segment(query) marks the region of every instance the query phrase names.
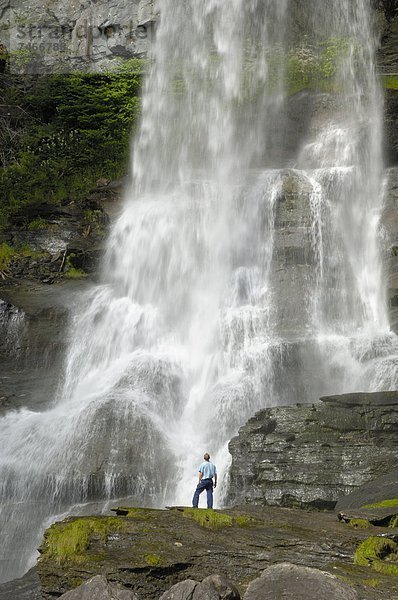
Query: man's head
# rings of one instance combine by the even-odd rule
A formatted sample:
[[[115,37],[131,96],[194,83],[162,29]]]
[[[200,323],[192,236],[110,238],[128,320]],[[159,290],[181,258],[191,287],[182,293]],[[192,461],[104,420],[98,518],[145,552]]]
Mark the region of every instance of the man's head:
[[[210,456],[209,453],[206,452],[204,455],[204,460],[208,461],[210,460]]]

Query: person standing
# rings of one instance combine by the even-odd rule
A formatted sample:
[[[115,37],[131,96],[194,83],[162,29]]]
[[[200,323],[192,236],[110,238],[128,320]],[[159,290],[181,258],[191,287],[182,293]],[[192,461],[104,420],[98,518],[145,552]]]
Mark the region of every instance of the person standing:
[[[193,497],[192,504],[193,508],[198,508],[200,494],[206,489],[207,494],[207,509],[213,509],[213,490],[217,485],[217,473],[216,466],[211,462],[209,453],[204,453],[204,461],[199,468],[199,480]],[[214,483],[212,482],[214,477]]]

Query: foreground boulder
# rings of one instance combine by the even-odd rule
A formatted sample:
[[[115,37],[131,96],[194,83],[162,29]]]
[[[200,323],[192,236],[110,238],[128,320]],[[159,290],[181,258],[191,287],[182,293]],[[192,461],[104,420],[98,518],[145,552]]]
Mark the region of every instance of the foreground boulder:
[[[175,585],[161,596],[160,600],[240,600],[240,594],[236,587],[228,581],[225,577],[218,575],[210,575],[200,583],[193,580],[186,580]]]
[[[286,563],[282,563],[267,568],[260,577],[251,582],[244,597],[244,600],[273,600],[280,598],[287,600],[318,600],[322,599],[333,600],[360,600],[357,592],[350,586],[344,583],[331,574],[315,569]]]
[[[229,502],[242,503],[332,509],[340,498],[354,491],[362,485],[379,477],[389,471],[398,459],[396,436],[398,417],[398,391],[371,393],[359,393],[325,397],[319,403],[270,408],[260,411],[241,428],[237,437],[233,438],[229,445],[232,461],[230,475]]]
[[[95,576],[75,589],[65,593],[60,597],[64,600],[138,600],[135,594],[128,590],[111,584],[102,576]]]

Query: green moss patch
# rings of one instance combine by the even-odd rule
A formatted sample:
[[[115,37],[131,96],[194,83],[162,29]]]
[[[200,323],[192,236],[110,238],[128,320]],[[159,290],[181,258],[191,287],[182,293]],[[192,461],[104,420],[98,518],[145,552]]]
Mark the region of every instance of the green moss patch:
[[[368,508],[383,508],[398,507],[398,499],[394,498],[395,499],[388,499],[378,502],[370,504],[365,505],[361,508],[367,509]]]
[[[184,508],[183,515],[196,521],[200,525],[207,528],[214,529],[218,529],[226,527],[229,527],[233,525],[233,518],[227,514],[211,509],[204,509]]]
[[[393,515],[395,516],[392,516],[389,522],[388,527],[391,528],[397,528],[398,526],[398,515]]]
[[[376,578],[367,578],[369,579],[364,579],[363,582],[364,585],[373,588],[377,588],[381,586],[381,580]]]
[[[73,267],[72,266],[69,270],[64,273],[65,278],[70,279],[81,279],[87,277],[87,273],[83,270],[81,269],[77,269]]]
[[[263,524],[263,522],[259,520],[254,517],[247,515],[239,515],[235,517],[233,517],[233,524],[238,526],[239,527],[255,527]]]
[[[144,556],[144,558],[148,565],[152,566],[156,566],[160,565],[161,561],[161,559],[159,555],[155,554],[148,554]]]
[[[79,518],[52,525],[47,531],[44,538],[44,543],[42,557],[50,558],[60,563],[69,561],[76,562],[81,562],[87,560],[87,555],[85,554],[89,547],[91,538],[96,535],[100,536],[104,543],[110,531],[119,531],[122,526],[121,520],[115,517],[91,517],[89,518]]]
[[[0,246],[0,274],[2,271],[6,271],[15,253],[15,250],[6,243],[2,243]]]
[[[28,225],[28,230],[31,231],[44,230],[49,228],[50,224],[45,220],[41,218],[39,218],[32,220]]]
[[[383,75],[382,78],[383,87],[386,89],[394,90],[398,90],[398,75],[390,75],[386,74],[388,75]]]
[[[361,529],[372,527],[372,525],[367,519],[361,518],[357,518],[355,519],[351,519],[348,524],[351,527]]]
[[[360,544],[355,553],[354,558],[355,565],[364,566],[370,566],[376,571],[388,575],[398,575],[398,544],[392,540],[387,538],[377,537],[374,536],[366,539]]]

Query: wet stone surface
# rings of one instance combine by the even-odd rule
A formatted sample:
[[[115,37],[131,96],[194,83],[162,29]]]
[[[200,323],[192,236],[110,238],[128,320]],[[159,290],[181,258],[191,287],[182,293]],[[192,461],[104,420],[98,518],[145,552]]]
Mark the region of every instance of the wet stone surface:
[[[219,574],[235,584],[242,597],[250,582],[257,578],[269,565],[284,562],[320,569],[336,576],[355,588],[363,600],[391,598],[398,592],[398,584],[396,578],[377,573],[378,589],[366,584],[371,572],[368,568],[354,566],[353,555],[358,544],[369,536],[385,532],[385,528],[372,527],[372,534],[367,530],[354,529],[339,520],[334,512],[318,512],[268,507],[243,506],[223,510],[222,514],[230,518],[229,525],[217,526],[218,511],[214,511],[216,524],[203,526],[183,513],[181,509],[169,510],[133,509],[131,516],[113,518],[107,536],[92,535],[86,550],[79,555],[63,560],[62,565],[48,550],[49,535],[67,523],[73,523],[74,519],[55,525],[47,532],[38,566],[44,598],[49,599],[66,592],[96,574],[102,574],[110,581],[120,584],[136,593],[140,599],[157,599],[174,584],[189,579],[201,582],[204,578],[203,574]],[[104,523],[110,518],[102,517]]]

